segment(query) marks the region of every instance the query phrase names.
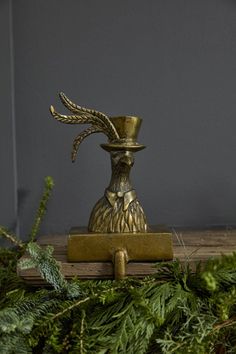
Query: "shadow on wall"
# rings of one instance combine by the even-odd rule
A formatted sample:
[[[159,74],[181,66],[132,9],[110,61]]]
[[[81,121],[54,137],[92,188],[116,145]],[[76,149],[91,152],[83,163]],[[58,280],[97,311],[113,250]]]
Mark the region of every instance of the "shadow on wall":
[[[25,206],[27,204],[27,200],[30,196],[30,192],[31,193],[29,189],[19,188],[17,191],[17,197],[18,195],[17,202],[17,213],[19,220],[24,212]]]

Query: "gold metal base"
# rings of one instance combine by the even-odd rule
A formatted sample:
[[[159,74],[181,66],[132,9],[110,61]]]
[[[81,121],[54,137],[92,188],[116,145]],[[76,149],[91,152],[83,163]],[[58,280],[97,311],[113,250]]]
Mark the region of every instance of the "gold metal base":
[[[84,228],[72,228],[68,237],[67,258],[68,262],[84,262],[111,261],[114,265],[114,275],[116,280],[124,278],[126,263],[130,261],[146,261],[148,262],[169,260],[173,259],[172,239],[172,235],[170,231],[163,227],[157,227],[149,232],[137,233],[90,233]]]

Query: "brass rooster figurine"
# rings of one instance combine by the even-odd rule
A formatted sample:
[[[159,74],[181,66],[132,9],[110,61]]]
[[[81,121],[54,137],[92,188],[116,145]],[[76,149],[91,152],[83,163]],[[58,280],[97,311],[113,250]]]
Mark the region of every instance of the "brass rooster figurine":
[[[91,134],[101,132],[108,136],[108,144],[101,144],[101,147],[110,153],[111,157],[112,174],[110,183],[103,196],[96,204],[93,209],[90,218],[88,228],[89,232],[106,233],[126,233],[147,232],[148,228],[146,218],[142,207],[131,184],[129,176],[132,167],[134,163],[134,152],[138,151],[146,147],[137,143],[136,140],[142,121],[140,118],[131,116],[109,117],[103,113],[76,105],[64,94],[60,92],[59,96],[65,107],[71,111],[74,115],[64,115],[56,112],[53,106],[50,107],[51,114],[54,118],[63,123],[70,124],[90,124],[90,127],[81,132],[73,141],[72,160],[74,163],[79,146],[83,140]]]

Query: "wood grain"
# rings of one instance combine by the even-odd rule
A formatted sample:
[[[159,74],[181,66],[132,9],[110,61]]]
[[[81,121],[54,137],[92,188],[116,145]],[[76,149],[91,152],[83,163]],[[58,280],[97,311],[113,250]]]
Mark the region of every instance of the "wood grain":
[[[202,230],[182,229],[172,229],[173,235],[173,239],[174,259],[178,258],[182,263],[189,263],[193,270],[197,262],[201,261],[204,262],[212,257],[218,257],[223,254],[230,254],[236,250],[236,229],[226,228],[220,229],[206,229]],[[41,236],[37,241],[41,246],[52,245],[54,248],[54,257],[60,262],[62,271],[66,278],[70,279],[76,276],[82,279],[108,279],[113,277],[113,266],[111,262],[90,262],[68,263],[66,258],[67,250],[67,236],[59,234],[57,235],[49,235]],[[128,276],[138,277],[139,278],[156,272],[155,263],[139,262],[131,262],[127,264],[126,271]],[[45,284],[36,269],[22,270],[18,268],[18,274],[28,283],[32,285],[41,285]],[[23,258],[27,258],[26,254]]]

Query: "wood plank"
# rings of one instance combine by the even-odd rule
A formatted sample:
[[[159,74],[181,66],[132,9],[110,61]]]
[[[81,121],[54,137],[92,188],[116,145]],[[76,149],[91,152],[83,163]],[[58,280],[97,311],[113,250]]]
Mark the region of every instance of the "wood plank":
[[[189,263],[194,271],[196,263],[200,261],[205,262],[212,257],[218,257],[222,254],[230,254],[236,250],[236,229],[226,228],[220,229],[205,229],[207,230],[177,229],[173,230],[173,239],[174,259],[178,258],[183,263]],[[37,242],[44,247],[49,244],[54,247],[54,256],[61,264],[62,271],[67,280],[76,276],[82,279],[108,279],[113,277],[113,266],[111,262],[87,262],[69,263],[66,258],[67,248],[67,235],[57,234],[59,235],[46,235],[39,238]],[[140,278],[156,272],[155,263],[151,262],[129,262],[126,267],[127,275]],[[38,272],[34,269],[24,270],[18,269],[18,274],[28,283],[32,285],[41,285],[45,284]]]

